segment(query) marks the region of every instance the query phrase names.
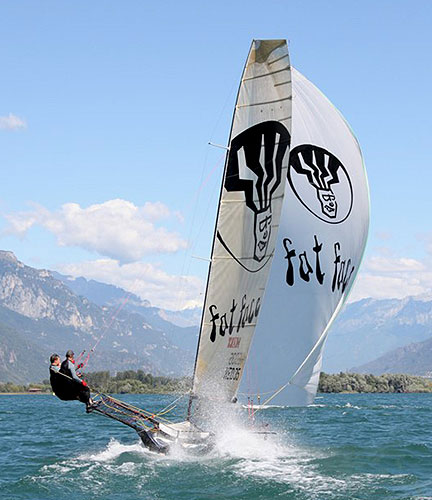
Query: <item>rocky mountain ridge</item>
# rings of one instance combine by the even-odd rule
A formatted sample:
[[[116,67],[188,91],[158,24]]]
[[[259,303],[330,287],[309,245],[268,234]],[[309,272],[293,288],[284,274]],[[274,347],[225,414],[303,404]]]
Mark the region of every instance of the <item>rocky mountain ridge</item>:
[[[413,375],[419,375],[425,377],[432,378],[432,338],[425,341],[414,343],[398,348],[386,353],[382,356],[361,366],[353,367],[350,371],[357,373],[373,373],[377,375],[388,373],[403,373]]]
[[[154,374],[175,375],[190,374],[194,352],[171,342],[170,337],[191,337],[191,332],[166,322],[157,324],[154,313],[145,314],[109,305],[98,305],[75,293],[60,280],[55,278],[50,271],[34,269],[19,262],[12,253],[1,251],[0,256],[0,334],[2,341],[0,352],[0,381],[30,382],[42,371],[38,368],[42,365],[46,374],[49,356],[54,350],[62,354],[70,347],[79,353],[84,348],[89,349],[100,339],[99,347],[92,357],[89,369],[114,371],[128,369],[143,369]],[[29,365],[29,352],[34,352],[38,361]],[[30,369],[23,370],[23,365]]]

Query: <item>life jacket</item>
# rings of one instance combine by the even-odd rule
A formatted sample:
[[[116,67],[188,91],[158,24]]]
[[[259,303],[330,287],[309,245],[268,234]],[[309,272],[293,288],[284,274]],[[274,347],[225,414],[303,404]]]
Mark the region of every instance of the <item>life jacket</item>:
[[[57,392],[61,393],[62,381],[61,379],[62,377],[58,372],[50,368],[50,381],[51,387],[54,393],[57,394]]]
[[[65,375],[66,375],[71,378],[72,378],[72,374],[70,369],[69,368],[69,361],[67,357],[61,364],[61,367],[59,371]]]

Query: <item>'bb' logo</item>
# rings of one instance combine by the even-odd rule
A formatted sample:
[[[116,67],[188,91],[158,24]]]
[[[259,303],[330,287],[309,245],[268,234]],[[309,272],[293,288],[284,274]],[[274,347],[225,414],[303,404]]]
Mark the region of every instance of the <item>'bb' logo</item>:
[[[231,142],[226,172],[224,187],[228,192],[243,192],[246,206],[250,209],[249,215],[253,217],[253,234],[239,234],[224,228],[218,231],[217,237],[229,253],[245,268],[251,272],[255,272],[263,267],[270,257],[267,252],[271,234],[272,210],[272,199],[275,192],[281,183],[283,161],[290,145],[290,135],[285,126],[276,121],[266,121],[253,126],[236,136]],[[242,227],[247,228],[252,226],[243,221]],[[250,241],[250,246],[243,243]]]

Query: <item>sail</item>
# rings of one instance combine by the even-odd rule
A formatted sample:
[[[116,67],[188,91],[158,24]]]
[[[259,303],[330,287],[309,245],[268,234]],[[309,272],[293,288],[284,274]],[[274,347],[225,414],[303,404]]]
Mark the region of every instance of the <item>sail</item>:
[[[330,324],[346,299],[360,265],[367,237],[369,221],[369,198],[366,174],[359,145],[349,126],[339,112],[313,84],[293,68],[293,107],[292,138],[287,183],[276,250],[268,285],[247,367],[247,373],[241,389],[256,400],[259,393],[261,403],[268,402],[284,405],[305,405],[310,403],[316,394],[324,345]]]
[[[291,74],[286,40],[257,40],[252,43],[243,74],[237,98],[226,160],[215,232],[194,375],[193,394],[202,400],[209,397],[214,401],[230,402],[236,394],[258,318],[274,252],[288,166],[291,114]]]

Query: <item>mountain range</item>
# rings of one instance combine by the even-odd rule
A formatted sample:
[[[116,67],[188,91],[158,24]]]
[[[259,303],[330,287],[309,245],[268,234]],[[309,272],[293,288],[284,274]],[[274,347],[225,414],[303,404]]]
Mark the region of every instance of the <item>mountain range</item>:
[[[417,362],[412,352],[422,347],[416,345],[432,339],[432,297],[426,296],[410,297],[402,299],[365,299],[346,305],[342,312],[331,328],[324,352],[323,372],[353,371],[362,373],[369,372],[374,374],[389,373],[407,373],[415,375],[423,375],[432,370],[432,356],[429,363]],[[382,356],[386,356],[385,364],[382,363]],[[406,348],[403,355],[399,348]],[[407,360],[408,355],[412,361]]]
[[[361,366],[352,368],[351,371],[359,373],[372,373],[378,375],[386,373],[404,373],[421,375],[432,379],[432,338],[425,341],[414,343],[395,349],[372,361]]]
[[[39,270],[23,264],[10,252],[0,250],[0,381],[23,383],[45,379],[48,375],[48,357],[54,351],[62,355],[71,347],[77,354],[96,345],[88,366],[88,371],[107,370],[114,372],[129,369],[141,369],[156,375],[178,376],[191,374],[196,349],[201,312],[199,308],[182,311],[170,311],[152,306],[150,302],[115,286],[83,278],[75,278],[46,270]],[[329,373],[348,370],[363,373],[403,372],[418,375],[429,375],[432,370],[432,298],[426,296],[384,300],[366,299],[347,305],[331,328],[324,352],[323,370]]]
[[[198,329],[194,327],[180,327],[164,319],[157,308],[133,295],[110,285],[71,279],[46,270],[38,270],[20,263],[11,252],[0,251],[0,381],[28,382],[48,378],[48,356],[54,351],[62,355],[70,347],[77,354],[85,349],[89,350],[97,344],[89,363],[90,371],[105,370],[116,371],[130,369],[142,369],[147,372],[175,376],[190,375]],[[84,293],[92,297],[94,301],[89,300]]]

